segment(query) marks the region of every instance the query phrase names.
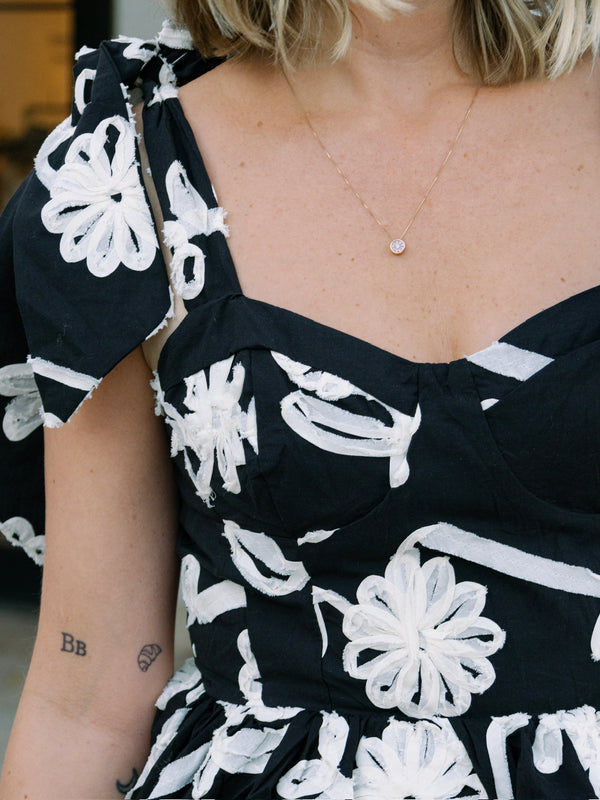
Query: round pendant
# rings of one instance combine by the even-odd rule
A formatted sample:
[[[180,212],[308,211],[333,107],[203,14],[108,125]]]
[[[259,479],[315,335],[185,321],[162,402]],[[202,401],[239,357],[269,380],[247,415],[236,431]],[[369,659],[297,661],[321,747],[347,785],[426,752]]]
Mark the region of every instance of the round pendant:
[[[401,239],[395,239],[390,242],[390,249],[393,254],[398,255],[402,254],[405,250],[406,246],[405,242]]]

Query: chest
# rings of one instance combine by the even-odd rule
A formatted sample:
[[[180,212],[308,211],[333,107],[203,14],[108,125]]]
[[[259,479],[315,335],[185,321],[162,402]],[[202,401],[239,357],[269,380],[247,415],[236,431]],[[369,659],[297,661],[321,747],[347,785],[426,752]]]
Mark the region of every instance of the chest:
[[[362,127],[359,136],[347,125],[342,132],[327,131],[342,176],[305,126],[294,125],[286,136],[260,112],[237,128],[217,113],[199,118],[191,105],[188,116],[221,205],[226,207],[231,234],[228,242],[244,293],[349,333],[389,351],[415,361],[447,361],[481,349],[533,314],[600,282],[598,221],[600,217],[600,135],[595,135],[585,111],[574,121],[572,112],[553,114],[552,107],[507,118],[488,97],[475,112],[446,165],[440,169],[454,135],[453,129],[399,130],[391,116]],[[396,257],[389,252],[389,235],[401,235],[411,220],[405,253]],[[440,177],[419,212],[414,216],[436,174]]]

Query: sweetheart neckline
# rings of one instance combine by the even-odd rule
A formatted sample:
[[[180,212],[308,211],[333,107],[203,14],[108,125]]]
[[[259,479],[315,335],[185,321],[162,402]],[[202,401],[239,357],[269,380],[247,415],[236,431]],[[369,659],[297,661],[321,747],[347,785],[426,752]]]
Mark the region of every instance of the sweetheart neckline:
[[[596,292],[600,292],[600,283],[574,293],[528,316],[482,348],[460,357],[442,361],[414,360],[344,330],[320,321],[293,310],[246,294],[242,289],[237,269],[226,237],[222,236],[223,246],[221,250],[224,256],[229,275],[235,286],[232,296],[238,295],[246,301],[270,309],[274,309],[287,316],[301,320],[303,325],[309,324],[346,339],[407,367],[417,368],[451,368],[455,365],[468,362],[475,356],[497,343],[512,337],[525,327],[537,321],[542,317],[555,312],[565,305]],[[208,173],[201,153],[190,124],[181,105],[178,95],[170,97],[167,104],[176,111],[174,118],[180,130],[188,141],[190,146],[189,155],[197,164],[203,177],[210,187],[212,200],[216,207],[220,207],[214,186]],[[173,335],[177,332],[177,327],[164,344],[159,357],[158,366],[162,359],[162,355]]]

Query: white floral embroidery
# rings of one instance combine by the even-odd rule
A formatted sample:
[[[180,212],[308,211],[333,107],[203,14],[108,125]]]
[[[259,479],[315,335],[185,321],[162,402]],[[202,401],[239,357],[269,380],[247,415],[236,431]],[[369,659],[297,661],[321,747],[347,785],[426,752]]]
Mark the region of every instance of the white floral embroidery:
[[[0,369],[0,395],[14,398],[7,404],[2,426],[4,434],[9,441],[20,441],[25,438],[42,424],[42,401],[36,385],[31,365],[27,363],[8,365]]]
[[[0,524],[0,531],[12,545],[23,548],[27,554],[37,565],[42,566],[44,558],[45,537],[42,535],[36,535],[32,525],[29,521],[22,517],[14,517]]]
[[[158,35],[158,42],[174,49],[190,50],[194,49],[194,45],[192,37],[188,29],[176,27],[172,20],[167,18],[163,23],[162,27]]]
[[[238,648],[245,662],[240,672],[239,686],[247,701],[244,706],[221,702],[227,720],[214,733],[202,764],[193,777],[192,798],[203,798],[208,796],[220,770],[232,774],[242,773],[259,774],[264,771],[272,754],[281,743],[289,727],[289,723],[281,724],[297,715],[303,709],[283,707],[266,707],[262,701],[262,683],[256,660],[251,650],[248,631],[244,629],[238,638]],[[280,727],[243,727],[254,720],[269,723],[280,723]]]
[[[524,713],[516,713],[506,716],[492,718],[486,733],[486,741],[495,787],[495,797],[499,800],[513,800],[514,796],[508,758],[508,747],[507,743],[508,737],[529,724],[530,716]]]
[[[151,751],[136,785],[126,797],[130,797],[133,791],[142,786],[147,779],[151,771],[166,749],[176,736],[183,722],[191,709],[187,708],[179,708],[166,720],[152,747]],[[182,781],[171,791],[176,791],[187,783],[188,774],[181,774],[179,762],[174,762],[177,766],[177,776],[174,781],[177,785],[177,777]],[[164,783],[168,783],[173,780],[172,775],[173,765],[169,765],[161,774],[161,779],[167,769],[169,770]],[[157,793],[157,786],[148,799],[160,797],[164,789],[160,786],[160,793]]]
[[[208,236],[218,231],[228,236],[228,229],[225,221],[225,212],[221,207],[210,208],[191,183],[181,162],[173,161],[164,180],[170,204],[170,210],[177,219],[165,221],[164,228],[165,242],[172,252],[172,260],[170,266],[172,281],[175,292],[187,300],[195,298],[203,289],[205,276],[204,271],[205,256],[201,248],[189,241],[194,237],[200,235]],[[187,260],[191,260],[191,277],[187,278],[184,270]]]
[[[434,550],[475,563],[508,576],[557,590],[578,595],[600,598],[600,574],[594,572],[588,567],[574,565],[532,554],[494,540],[482,537],[445,522],[440,522],[434,525],[422,527],[415,531],[403,542],[401,549],[408,550],[418,542]],[[600,616],[598,616],[591,637],[591,656],[594,661],[600,661]]]
[[[129,60],[139,60],[145,63],[151,59],[156,53],[157,47],[155,41],[121,35],[115,40],[120,43],[128,45],[123,51],[123,57]]]
[[[386,569],[384,577],[372,575],[364,579],[357,590],[357,603],[344,613],[343,630],[350,642],[344,649],[344,667],[351,676],[366,681],[366,694],[380,708],[397,707],[409,717],[429,718],[435,715],[454,716],[464,713],[470,706],[472,694],[485,692],[495,680],[495,672],[488,658],[504,645],[505,635],[496,623],[480,615],[485,604],[486,588],[472,581],[456,583],[454,571],[447,557],[432,558],[421,566],[419,553],[415,548],[404,552],[399,548]],[[377,656],[365,658],[362,653],[380,652]]]
[[[600,712],[588,705],[568,711],[559,711],[553,714],[545,714],[540,716],[533,747],[534,764],[539,771],[545,774],[554,773],[563,765],[563,751],[562,730],[569,737],[582,767],[586,770],[596,798],[600,797]]]
[[[391,720],[383,732],[381,739],[374,737],[361,739],[356,756],[356,768],[354,774],[354,800],[405,800],[447,800],[460,797],[465,800],[483,800],[487,795],[481,781],[474,772],[468,754],[447,720],[432,722],[420,721],[416,723]],[[465,790],[472,790],[466,795]]]
[[[287,395],[281,402],[281,411],[284,421],[300,436],[319,448],[342,455],[385,458],[390,458],[390,486],[394,488],[405,483],[409,475],[407,455],[414,434],[420,426],[421,413],[418,405],[413,416],[407,415],[380,401],[345,380],[327,372],[316,371],[277,352],[272,352],[273,358],[301,390]],[[357,414],[335,405],[333,403],[351,395],[360,396],[381,406],[391,417],[392,422],[389,426],[377,418]],[[313,392],[318,396],[307,395],[303,390]]]
[[[271,707],[264,704],[262,697],[263,690],[262,679],[255,656],[252,652],[248,630],[244,629],[238,637],[237,646],[240,654],[244,660],[244,664],[240,670],[238,678],[239,688],[246,701],[246,708],[250,709],[255,719],[264,722],[270,722],[292,718],[300,713],[304,709],[297,707]]]
[[[218,616],[232,610],[246,607],[246,595],[243,587],[231,581],[223,580],[199,592],[198,587],[201,567],[199,562],[193,554],[188,554],[182,559],[181,578],[182,597],[187,610],[187,628],[195,622],[202,624],[210,623]]]
[[[246,372],[242,364],[235,364],[232,369],[234,356],[227,359],[213,364],[208,371],[201,371],[185,379],[186,391],[184,403],[189,412],[182,415],[165,399],[157,374],[152,384],[156,394],[157,409],[165,412],[166,420],[172,429],[171,442],[171,453],[172,457],[183,451],[186,469],[195,486],[197,493],[209,507],[213,496],[211,485],[216,454],[216,462],[226,491],[236,494],[242,491],[236,468],[246,464],[243,440],[248,441],[255,452],[258,453],[255,403],[252,397],[246,412],[242,411],[240,401]]]
[[[50,191],[58,172],[50,165],[50,158],[61,145],[72,138],[74,129],[69,116],[55,128],[43,142],[39,151],[35,159],[35,171],[38,178],[43,185]]]
[[[184,692],[186,693],[186,705],[190,706],[190,695],[193,691],[195,699],[205,692],[202,682],[202,676],[195,663],[193,658],[188,658],[182,666],[174,673],[172,677],[166,685],[155,704],[158,709],[165,710],[168,703],[172,698]]]
[[[90,68],[85,68],[80,71],[75,81],[74,92],[74,98],[75,106],[80,115],[83,113],[89,101],[87,98],[90,93],[97,71]]]
[[[350,800],[354,799],[353,783],[352,779],[343,775],[339,770],[339,765],[345,750],[349,729],[347,721],[335,713],[322,712],[323,720],[319,735],[318,751],[321,758],[301,761],[279,779],[277,791],[282,800]]]
[[[93,133],[85,133],[77,137],[69,147],[64,163],[53,175],[45,169],[51,197],[42,210],[42,221],[49,232],[61,235],[60,252],[65,262],[74,263],[85,260],[89,271],[97,277],[106,277],[115,271],[120,264],[135,271],[146,270],[153,262],[158,244],[152,219],[138,173],[134,127],[131,122],[118,115],[101,121]]]
[[[523,382],[552,362],[553,359],[538,353],[517,347],[504,342],[494,342],[492,345],[467,357],[467,360],[488,370],[507,377],[512,377]]]
[[[270,596],[282,596],[302,589],[310,579],[302,561],[291,561],[285,558],[279,546],[274,540],[263,533],[245,530],[232,521],[224,520],[224,534],[230,544],[233,562],[243,577],[256,589]]]
[[[168,61],[164,61],[159,71],[158,83],[153,90],[153,96],[148,105],[149,107],[157,103],[161,103],[169,99],[178,97],[177,78],[172,65]]]

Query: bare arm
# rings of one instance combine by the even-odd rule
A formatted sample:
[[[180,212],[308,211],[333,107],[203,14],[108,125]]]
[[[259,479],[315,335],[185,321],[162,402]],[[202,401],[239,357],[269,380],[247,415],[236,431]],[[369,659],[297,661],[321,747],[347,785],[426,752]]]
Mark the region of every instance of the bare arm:
[[[0,800],[61,800],[123,797],[125,786],[141,771],[149,749],[149,733],[154,711],[153,704],[172,672],[173,625],[177,572],[175,552],[176,506],[166,441],[161,421],[154,416],[149,372],[139,349],[126,358],[104,381],[66,427],[46,432],[47,540],[39,627],[34,654],[11,737],[0,784]]]

